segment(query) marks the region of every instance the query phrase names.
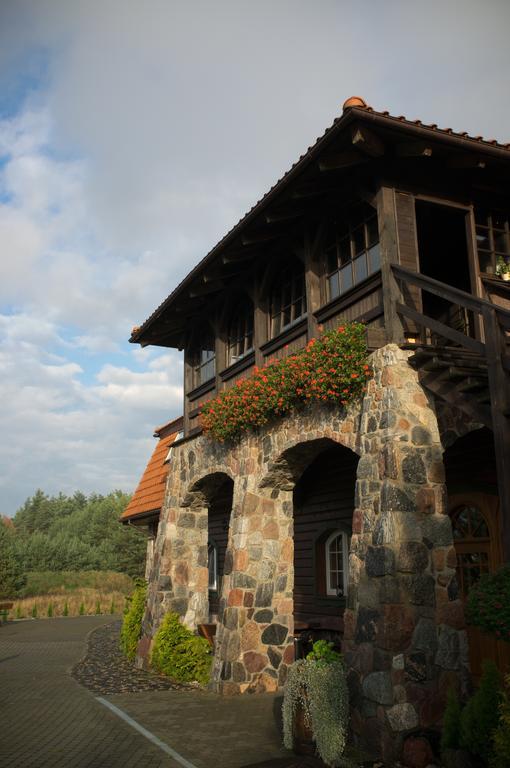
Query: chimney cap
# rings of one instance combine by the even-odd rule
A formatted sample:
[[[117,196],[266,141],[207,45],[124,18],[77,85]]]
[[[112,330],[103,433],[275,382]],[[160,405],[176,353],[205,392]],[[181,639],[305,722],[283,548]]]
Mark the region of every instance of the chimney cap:
[[[343,107],[343,112],[347,109],[352,107],[367,108],[367,104],[363,98],[358,96],[351,96],[344,102]]]

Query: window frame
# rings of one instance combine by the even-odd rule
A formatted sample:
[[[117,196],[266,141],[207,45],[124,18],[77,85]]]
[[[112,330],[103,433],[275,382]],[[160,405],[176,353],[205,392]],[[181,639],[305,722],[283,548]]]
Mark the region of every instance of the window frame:
[[[213,540],[209,540],[207,545],[208,555],[208,592],[217,592],[218,590],[219,573],[218,568],[218,546]],[[213,578],[213,585],[211,585],[211,568],[210,555],[213,554],[213,566],[212,570]]]
[[[227,331],[226,358],[227,357],[226,363],[227,367],[233,365],[247,357],[254,351],[254,308],[252,300],[246,296],[247,304],[239,303],[230,318]],[[235,335],[232,331],[234,324],[236,329]],[[251,338],[251,345],[247,344]],[[232,354],[234,349],[237,354]]]
[[[324,560],[325,578],[324,582],[325,596],[331,598],[343,598],[347,597],[348,589],[349,567],[349,535],[344,529],[336,529],[327,536],[324,542],[322,555]],[[338,593],[338,587],[333,587],[331,579],[332,573],[330,556],[331,552],[331,546],[335,540],[341,537],[342,545],[342,570],[336,573],[342,572],[342,593]]]
[[[332,302],[368,280],[381,269],[380,254],[380,242],[377,210],[367,207],[358,210],[358,216],[352,209],[345,217],[332,219],[330,223],[331,230],[323,246],[323,257],[326,303]],[[358,276],[355,270],[364,264],[362,275]],[[363,246],[361,248],[359,237],[362,229]],[[333,259],[336,267],[331,268]],[[375,223],[375,227],[369,226]]]
[[[307,316],[308,308],[306,285],[305,265],[299,258],[295,257],[282,263],[271,284],[269,303],[268,321],[269,329],[268,340],[272,340],[288,330],[297,323]],[[296,306],[299,302],[300,306],[299,314],[296,314]],[[284,322],[287,311],[289,319]],[[286,289],[288,293],[288,299],[286,295]],[[278,324],[274,323],[278,318]]]
[[[474,215],[475,239],[478,270],[480,274],[496,274],[497,260],[501,256],[510,264],[510,213],[502,211],[475,206]],[[501,235],[507,250],[502,250],[496,247],[498,244],[496,238]],[[502,226],[495,226],[494,219],[503,219]],[[480,247],[479,243],[483,241],[484,238],[488,247]],[[484,259],[484,269],[482,269],[482,259]],[[487,267],[491,268],[492,272],[487,272]]]
[[[200,345],[196,346],[192,354],[191,362],[192,374],[192,387],[195,389],[215,379],[217,366],[216,361],[216,338],[211,330],[210,334]],[[209,367],[212,371],[211,375],[205,378],[204,373]]]

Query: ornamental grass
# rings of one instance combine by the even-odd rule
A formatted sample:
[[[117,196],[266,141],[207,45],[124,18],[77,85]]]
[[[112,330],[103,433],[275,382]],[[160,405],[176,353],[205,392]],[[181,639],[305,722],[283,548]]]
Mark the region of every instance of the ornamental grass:
[[[275,418],[285,415],[299,405],[313,402],[332,403],[344,406],[362,396],[372,372],[367,362],[365,326],[353,322],[327,332],[319,339],[311,339],[304,350],[277,361],[273,361],[261,368],[256,367],[250,378],[238,380],[235,385],[204,405],[201,414],[201,424],[205,432],[220,442],[233,438],[250,429],[262,426]]]

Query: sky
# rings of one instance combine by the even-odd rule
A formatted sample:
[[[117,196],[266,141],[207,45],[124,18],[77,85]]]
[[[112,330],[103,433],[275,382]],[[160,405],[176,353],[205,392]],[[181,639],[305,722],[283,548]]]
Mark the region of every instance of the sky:
[[[348,96],[361,95],[375,109],[510,142],[509,49],[510,2],[503,0],[250,0],[0,0],[0,514],[11,515],[38,487],[49,493],[133,491],[154,446],[153,428],[181,414],[182,356],[178,351],[129,345],[130,328],[143,322],[189,271],[339,115]]]

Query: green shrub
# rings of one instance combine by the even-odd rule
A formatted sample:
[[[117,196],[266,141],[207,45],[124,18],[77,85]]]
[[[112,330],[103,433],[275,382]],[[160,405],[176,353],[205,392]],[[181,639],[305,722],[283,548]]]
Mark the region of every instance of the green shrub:
[[[51,602],[48,604],[47,613],[48,618],[54,617],[53,616],[53,605]]]
[[[16,619],[21,619],[22,617],[21,607],[18,603],[16,610]]]
[[[79,607],[79,615],[84,615],[85,613],[85,607],[83,602],[82,602]]]
[[[493,735],[493,753],[490,760],[490,764],[491,768],[507,768],[510,764],[510,674],[506,678],[506,687],[502,695],[499,710],[499,723]]]
[[[37,618],[37,605],[34,605],[32,609],[31,614],[32,618]]]
[[[120,648],[127,657],[132,660],[135,658],[138,641],[141,635],[142,622],[145,606],[147,587],[145,582],[138,582],[133,594],[128,598],[123,620],[120,636]]]
[[[466,607],[466,617],[468,622],[494,635],[499,639],[510,642],[510,566],[505,566],[491,574],[484,574],[470,591],[468,597]]]
[[[501,682],[499,672],[493,661],[485,660],[483,664],[483,671],[479,688],[469,700],[461,713],[460,728],[460,746],[487,762],[491,753],[491,744],[493,732],[498,727],[498,709],[501,697]]]
[[[69,613],[69,610],[67,600],[64,605],[62,615],[66,617]]]
[[[210,680],[211,657],[211,648],[206,639],[194,635],[191,631],[181,624],[177,613],[168,613],[164,618],[160,627],[155,636],[151,658],[151,663],[155,670],[181,682],[189,682],[196,681],[204,686]]]
[[[96,603],[96,606],[95,611],[96,615],[97,615],[101,614],[101,607],[99,599]]]
[[[448,749],[458,749],[460,741],[460,727],[462,707],[458,696],[454,688],[450,688],[447,697],[447,701],[443,718],[443,723],[441,739],[441,753]]]
[[[110,607],[110,614],[114,614],[115,612],[115,604],[113,598]]]

